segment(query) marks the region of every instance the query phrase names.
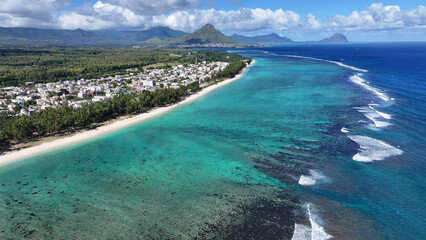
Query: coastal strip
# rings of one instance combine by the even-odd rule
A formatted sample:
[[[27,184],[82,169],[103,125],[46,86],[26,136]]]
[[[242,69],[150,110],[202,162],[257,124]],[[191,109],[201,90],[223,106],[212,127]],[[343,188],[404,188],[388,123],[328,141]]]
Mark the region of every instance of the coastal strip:
[[[54,150],[55,149],[69,145],[78,143],[109,133],[113,132],[118,130],[141,122],[148,119],[158,116],[175,108],[191,102],[221,87],[241,78],[246,70],[256,62],[253,60],[248,66],[241,70],[241,72],[232,78],[221,81],[204,88],[198,92],[189,96],[183,100],[172,105],[157,108],[145,113],[140,114],[123,120],[118,120],[108,125],[104,125],[92,130],[83,131],[74,135],[65,137],[49,142],[42,143],[41,145],[30,147],[14,151],[8,152],[0,156],[0,167],[35,155]]]

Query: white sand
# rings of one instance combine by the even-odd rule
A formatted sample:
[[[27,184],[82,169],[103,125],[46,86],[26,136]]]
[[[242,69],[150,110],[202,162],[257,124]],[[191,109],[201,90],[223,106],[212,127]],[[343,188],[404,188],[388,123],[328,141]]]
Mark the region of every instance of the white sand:
[[[247,66],[242,72],[231,79],[227,79],[223,81],[205,88],[200,91],[173,105],[154,109],[149,112],[140,114],[130,118],[116,121],[111,124],[102,126],[95,129],[81,132],[71,136],[62,138],[36,146],[30,147],[23,149],[6,153],[0,156],[0,167],[10,163],[45,152],[49,151],[68,145],[81,142],[90,139],[127,127],[143,121],[150,118],[160,115],[173,109],[193,101],[218,88],[234,81],[240,78],[247,68]],[[251,66],[255,61],[253,60]]]

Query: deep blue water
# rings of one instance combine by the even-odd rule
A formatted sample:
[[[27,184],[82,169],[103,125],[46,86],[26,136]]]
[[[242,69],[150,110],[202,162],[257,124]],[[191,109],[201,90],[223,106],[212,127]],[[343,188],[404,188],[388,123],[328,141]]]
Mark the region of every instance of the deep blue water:
[[[358,95],[353,99],[354,109],[347,109],[349,117],[344,118],[338,124],[348,129],[348,135],[365,136],[385,142],[394,148],[377,149],[374,145],[381,144],[373,141],[372,146],[368,144],[371,139],[361,139],[360,145],[367,144],[365,155],[371,158],[380,158],[384,156],[373,156],[381,151],[382,155],[394,155],[369,162],[346,162],[328,166],[334,176],[333,183],[316,189],[313,194],[329,198],[365,213],[368,219],[372,220],[375,227],[382,237],[389,239],[423,239],[426,235],[426,77],[426,43],[378,43],[376,44],[317,45],[306,45],[273,47],[261,49],[276,57],[280,55],[293,55],[316,58],[340,62],[366,71],[355,71],[347,68],[348,74],[341,77],[342,84],[347,84]],[[355,83],[349,79],[354,75],[364,80],[366,85],[375,88],[368,90],[362,85]],[[370,115],[377,124],[365,117],[364,114]],[[374,110],[384,113],[384,117],[377,114]],[[379,92],[384,99],[373,91]],[[354,187],[348,192],[348,186]],[[301,62],[309,59],[300,58]],[[398,150],[404,151],[399,156]]]

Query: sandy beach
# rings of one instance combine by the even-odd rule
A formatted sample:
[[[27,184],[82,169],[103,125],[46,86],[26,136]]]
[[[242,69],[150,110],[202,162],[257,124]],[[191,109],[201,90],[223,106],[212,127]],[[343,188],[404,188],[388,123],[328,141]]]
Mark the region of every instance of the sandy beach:
[[[8,152],[0,156],[0,167],[41,153],[49,151],[68,145],[77,143],[97,137],[138,123],[167,112],[175,108],[191,102],[214,90],[232,82],[240,78],[244,73],[246,69],[255,63],[254,59],[250,65],[242,70],[241,73],[230,79],[227,79],[207,87],[177,103],[169,106],[157,108],[145,113],[140,114],[123,120],[118,120],[108,125],[104,125],[92,130],[83,131],[74,135],[65,137],[49,142],[43,143],[40,145],[26,148],[19,150]]]

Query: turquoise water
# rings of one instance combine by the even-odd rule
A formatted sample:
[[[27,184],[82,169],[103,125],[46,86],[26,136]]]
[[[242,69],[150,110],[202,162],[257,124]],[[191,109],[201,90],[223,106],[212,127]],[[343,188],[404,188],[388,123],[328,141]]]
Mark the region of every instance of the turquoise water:
[[[340,239],[376,239],[389,237],[379,229],[380,223],[370,212],[376,202],[375,196],[365,195],[366,201],[356,194],[364,189],[358,178],[366,176],[371,186],[373,179],[389,178],[382,169],[352,160],[359,146],[340,131],[342,126],[363,131],[359,121],[363,115],[353,110],[363,98],[358,86],[347,80],[354,70],[326,62],[271,55],[260,51],[240,51],[239,53],[255,58],[256,62],[239,80],[214,91],[195,101],[155,118],[92,140],[33,157],[0,169],[0,238],[105,239],[173,239],[214,238],[245,239],[249,238],[282,239],[292,238],[296,222],[310,227],[313,213],[316,221],[328,234]],[[309,173],[323,176],[312,185],[301,183],[301,174],[309,177]]]

